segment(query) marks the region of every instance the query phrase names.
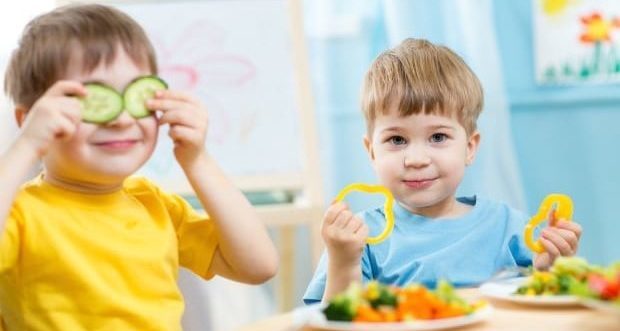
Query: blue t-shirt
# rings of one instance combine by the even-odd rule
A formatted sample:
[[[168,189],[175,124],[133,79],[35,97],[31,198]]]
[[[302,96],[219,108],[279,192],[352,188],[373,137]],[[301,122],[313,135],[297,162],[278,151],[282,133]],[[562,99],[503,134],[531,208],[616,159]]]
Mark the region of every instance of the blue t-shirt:
[[[460,202],[474,206],[469,212],[460,218],[437,220],[413,214],[398,204],[394,205],[395,224],[391,235],[384,241],[376,245],[365,245],[361,263],[363,283],[374,280],[387,284],[403,286],[416,281],[432,288],[439,278],[447,279],[456,286],[470,286],[485,281],[500,269],[511,266],[528,266],[532,264],[532,255],[523,240],[523,230],[528,218],[526,214],[512,209],[505,204],[475,197],[459,198]],[[306,304],[321,301],[325,288],[327,265],[327,255],[325,251],[303,298]],[[385,219],[383,207],[367,210],[360,214],[368,226],[372,236],[379,234],[385,226]]]

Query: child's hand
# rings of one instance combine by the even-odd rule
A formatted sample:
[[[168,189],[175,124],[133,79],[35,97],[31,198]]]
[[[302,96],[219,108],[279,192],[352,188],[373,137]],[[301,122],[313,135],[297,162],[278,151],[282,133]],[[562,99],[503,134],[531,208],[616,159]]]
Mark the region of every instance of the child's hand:
[[[361,256],[365,245],[369,230],[366,224],[349,210],[346,204],[342,202],[338,202],[329,207],[324,217],[321,230],[322,236],[326,244],[329,258],[331,263],[336,263],[341,267],[359,265]]]
[[[81,110],[80,101],[74,96],[84,96],[87,92],[81,83],[73,81],[59,81],[54,84],[33,104],[24,120],[21,124],[21,131],[18,141],[24,143],[34,149],[39,158],[45,155],[51,143],[55,140],[67,140],[71,138],[76,131],[77,127],[81,120]]]
[[[572,256],[577,252],[579,240],[582,232],[582,228],[578,223],[559,220],[543,230],[539,239],[546,251],[540,254],[535,257],[534,266],[536,269],[545,270],[551,266],[557,257],[562,256]]]
[[[207,154],[204,146],[207,131],[208,117],[207,111],[199,100],[184,93],[169,90],[157,91],[155,97],[147,102],[147,107],[152,110],[162,111],[163,113],[159,120],[159,125],[170,124],[169,135],[174,143],[174,151],[176,159],[183,168],[189,166],[201,156]]]

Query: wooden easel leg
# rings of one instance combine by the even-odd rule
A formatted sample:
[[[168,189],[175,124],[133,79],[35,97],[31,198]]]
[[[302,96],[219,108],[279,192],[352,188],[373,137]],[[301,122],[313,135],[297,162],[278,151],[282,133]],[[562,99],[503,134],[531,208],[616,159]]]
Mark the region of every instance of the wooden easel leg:
[[[278,309],[282,312],[289,311],[294,307],[295,285],[294,277],[295,269],[295,226],[282,226],[279,230],[280,262],[279,280],[277,286]]]

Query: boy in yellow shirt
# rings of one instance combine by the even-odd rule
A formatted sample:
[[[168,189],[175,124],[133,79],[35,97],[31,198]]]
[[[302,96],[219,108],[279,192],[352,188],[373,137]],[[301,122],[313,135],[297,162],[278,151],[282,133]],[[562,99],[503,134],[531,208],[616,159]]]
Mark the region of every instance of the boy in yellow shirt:
[[[276,273],[278,262],[277,254],[264,226],[243,194],[231,184],[204,147],[207,128],[207,111],[195,97],[177,91],[161,90],[145,103],[149,111],[146,117],[135,118],[125,109],[116,117],[102,124],[84,122],[80,98],[89,95],[84,83],[95,81],[121,92],[137,78],[157,74],[157,64],[152,46],[140,26],[126,15],[112,8],[99,5],[79,5],[59,8],[30,21],[10,61],[5,79],[5,90],[15,103],[15,116],[22,131],[0,160],[0,307],[7,330],[179,330],[184,301],[176,283],[179,266],[186,267],[205,279],[218,275],[242,282],[256,284],[266,281]],[[131,176],[152,155],[160,125],[169,125],[169,137],[174,140],[174,153],[209,217],[197,213],[179,196],[165,192],[146,179]],[[42,174],[20,187],[28,172],[40,159],[44,167]]]

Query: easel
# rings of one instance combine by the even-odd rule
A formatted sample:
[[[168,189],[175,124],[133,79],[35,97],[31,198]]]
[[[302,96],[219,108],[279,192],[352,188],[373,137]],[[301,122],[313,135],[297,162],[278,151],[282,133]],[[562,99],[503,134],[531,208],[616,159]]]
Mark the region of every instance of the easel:
[[[300,226],[307,226],[310,234],[312,265],[312,271],[317,263],[323,247],[320,232],[321,219],[324,212],[319,156],[317,131],[307,56],[303,31],[302,5],[299,0],[287,0],[290,12],[290,22],[294,55],[294,64],[298,83],[297,92],[301,109],[300,119],[302,131],[304,155],[303,173],[293,176],[280,178],[276,183],[272,177],[269,183],[240,179],[239,186],[246,190],[270,188],[281,189],[298,193],[294,201],[290,203],[277,205],[259,206],[258,211],[262,220],[270,227],[278,228],[279,240],[278,245],[281,260],[276,293],[279,311],[288,311],[295,306],[294,298],[295,282],[295,229]]]

